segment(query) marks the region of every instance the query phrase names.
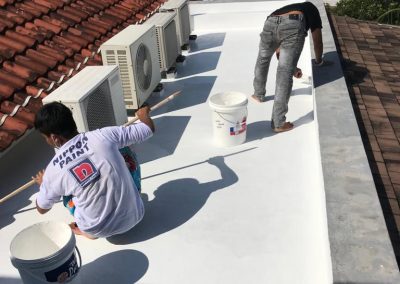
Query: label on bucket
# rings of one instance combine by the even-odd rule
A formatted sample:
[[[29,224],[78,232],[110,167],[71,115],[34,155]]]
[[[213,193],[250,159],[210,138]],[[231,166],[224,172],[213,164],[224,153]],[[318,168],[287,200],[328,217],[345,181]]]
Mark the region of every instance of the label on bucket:
[[[72,254],[72,255],[65,263],[53,270],[44,273],[47,281],[50,282],[54,282],[63,283],[65,282],[74,276],[78,271],[79,270],[75,255],[76,254]]]
[[[230,135],[233,136],[238,135],[246,131],[246,117],[244,117],[242,121],[243,122],[237,122],[235,126],[234,127],[230,127]]]

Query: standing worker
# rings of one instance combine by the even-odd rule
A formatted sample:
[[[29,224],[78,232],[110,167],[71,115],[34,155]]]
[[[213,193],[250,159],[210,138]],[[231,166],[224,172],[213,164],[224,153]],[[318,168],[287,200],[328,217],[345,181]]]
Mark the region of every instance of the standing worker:
[[[299,78],[302,74],[300,69],[296,67],[304,44],[308,29],[310,28],[314,45],[315,59],[314,64],[317,66],[323,66],[324,62],[322,58],[323,47],[321,30],[322,26],[321,18],[318,10],[311,2],[305,2],[288,5],[277,10],[267,17],[260,38],[259,51],[254,73],[254,93],[251,97],[260,103],[266,101],[266,84],[269,67],[272,56],[275,52],[279,61],[277,70],[276,81],[276,85],[271,123],[272,130],[277,133],[287,131],[292,129],[294,125],[290,122],[286,122],[286,114],[288,111],[288,103],[292,89],[293,81],[292,76]]]
[[[34,179],[40,188],[36,201],[36,207],[39,213],[43,214],[49,211],[55,203],[63,197],[71,196],[74,207],[73,213],[75,221],[69,225],[74,233],[86,236],[91,239],[110,236],[123,233],[135,226],[142,218],[144,214],[144,207],[139,193],[119,149],[135,143],[140,143],[151,137],[154,131],[154,125],[152,120],[149,116],[149,107],[141,107],[136,113],[141,122],[128,126],[107,127],[79,134],[70,109],[60,103],[55,102],[43,106],[37,115],[34,124],[49,145],[57,149],[56,154],[48,165],[45,171],[39,172]]]

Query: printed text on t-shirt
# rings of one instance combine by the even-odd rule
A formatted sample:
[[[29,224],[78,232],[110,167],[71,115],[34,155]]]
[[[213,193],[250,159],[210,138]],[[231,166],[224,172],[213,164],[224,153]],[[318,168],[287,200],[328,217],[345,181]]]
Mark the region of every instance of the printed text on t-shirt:
[[[52,162],[54,166],[59,165],[60,169],[67,165],[73,161],[77,158],[81,156],[86,152],[90,150],[87,144],[88,138],[84,135],[81,140],[78,141],[65,150],[55,158],[54,158]]]

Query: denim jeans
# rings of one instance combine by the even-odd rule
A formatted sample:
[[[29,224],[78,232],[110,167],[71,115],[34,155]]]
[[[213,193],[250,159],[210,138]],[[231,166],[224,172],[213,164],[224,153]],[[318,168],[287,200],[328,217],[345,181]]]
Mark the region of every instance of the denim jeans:
[[[284,16],[269,16],[265,22],[263,30],[260,36],[259,51],[254,73],[254,94],[262,99],[266,93],[266,84],[270,62],[273,55],[277,48],[280,48],[280,54],[276,77],[276,85],[271,123],[272,128],[280,127],[285,123],[286,119],[285,115],[288,111],[288,105],[293,83],[293,75],[301,53],[307,33],[305,29],[305,20],[303,15],[286,15]]]

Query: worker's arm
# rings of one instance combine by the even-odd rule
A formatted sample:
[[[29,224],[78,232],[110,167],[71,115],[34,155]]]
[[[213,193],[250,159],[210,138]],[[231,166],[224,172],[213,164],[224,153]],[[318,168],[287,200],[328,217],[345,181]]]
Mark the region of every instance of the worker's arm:
[[[44,214],[48,212],[49,211],[51,210],[49,209],[44,209],[38,206],[37,201],[36,199],[36,207],[37,211],[41,214]]]
[[[40,171],[39,171],[37,175],[32,177],[32,178],[39,186],[40,187],[43,181],[44,171],[44,170]],[[41,214],[44,214],[48,212],[51,208],[49,209],[44,209],[39,206],[37,200],[36,201],[36,207],[37,211]]]
[[[130,145],[135,144],[141,143],[150,138],[153,134],[155,130],[154,124],[152,120],[149,115],[150,110],[151,109],[147,106],[141,108],[136,111],[136,116],[140,119],[140,123],[135,123],[127,126],[111,127],[105,127],[98,130],[100,134],[102,134],[104,138],[112,142],[117,144],[119,149]]]
[[[140,120],[142,122],[148,126],[152,131],[154,134],[155,128],[154,124],[153,122],[149,115],[150,109],[150,107],[146,105],[138,109],[135,114]]]
[[[296,78],[301,78],[303,74],[302,75],[302,70],[299,68],[297,66],[293,75]],[[280,52],[280,48],[277,48],[275,52],[276,56],[279,62]]]
[[[322,63],[323,44],[322,39],[322,33],[320,28],[317,28],[312,31],[312,36],[314,49],[315,57],[315,62],[317,65]]]

